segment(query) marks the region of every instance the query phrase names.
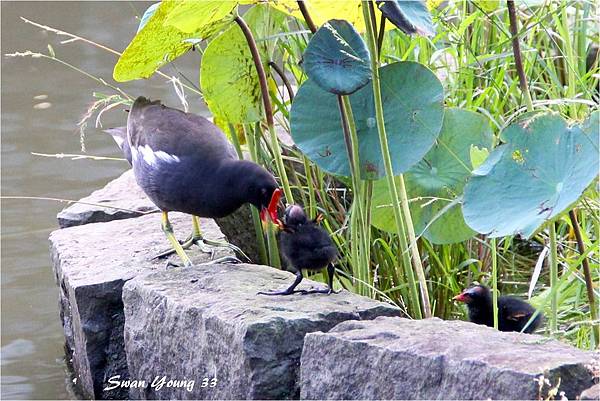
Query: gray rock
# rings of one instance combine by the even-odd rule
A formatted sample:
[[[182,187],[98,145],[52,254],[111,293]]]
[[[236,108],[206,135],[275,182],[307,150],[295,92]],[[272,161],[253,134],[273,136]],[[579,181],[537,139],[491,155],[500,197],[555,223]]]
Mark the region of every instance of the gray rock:
[[[117,375],[127,378],[127,368],[123,345],[123,333],[124,319],[121,295],[124,283],[134,277],[165,269],[166,260],[150,261],[152,257],[170,246],[160,227],[160,214],[151,214],[139,218],[103,223],[88,224],[54,231],[50,236],[54,272],[60,289],[60,313],[65,334],[67,355],[74,370],[78,386],[87,398],[128,398],[127,388],[103,392],[107,378]],[[191,217],[178,213],[170,213],[170,219],[179,238],[187,236],[191,231]],[[201,225],[206,237],[215,240],[223,240],[223,236],[213,220],[201,219]],[[200,251],[198,247],[193,247],[187,253],[193,261],[198,263],[210,261],[210,255]],[[215,258],[234,254],[227,248],[216,248]],[[180,259],[175,255],[169,259],[178,264]]]
[[[144,214],[152,212],[158,212],[156,206],[150,201],[142,190],[137,184],[132,170],[128,170],[119,177],[109,183],[104,187],[81,199],[79,203],[75,203],[59,212],[57,216],[58,221],[61,228],[74,226],[98,222],[103,222],[138,217]],[[107,205],[103,208],[101,205]]]
[[[370,319],[382,315],[400,315],[399,309],[347,292],[328,296],[323,294],[276,296],[257,295],[258,291],[285,288],[294,280],[292,274],[264,266],[254,265],[201,265],[191,269],[179,269],[138,277],[128,282],[123,288],[123,301],[125,309],[125,345],[130,375],[134,379],[146,381],[147,388],[131,388],[131,398],[152,399],[292,399],[299,397],[299,362],[305,334],[316,331],[326,331],[344,320]],[[195,381],[193,388],[152,388],[151,381],[164,376],[168,379]],[[326,285],[307,280],[299,287],[304,288],[315,286],[322,288]],[[202,387],[203,379],[209,381],[216,377],[216,387]]]
[[[600,384],[596,384],[591,387],[583,391],[579,397],[580,400],[600,400]]]
[[[545,399],[550,387],[545,384],[541,390],[536,380],[543,375],[553,387],[560,383],[559,392],[563,391],[570,400],[594,382],[588,366],[594,360],[592,354],[537,335],[500,332],[488,327],[460,321],[443,321],[436,318],[417,321],[400,318],[379,318],[368,322],[343,322],[328,333],[312,333],[306,336],[301,362],[301,399],[539,399]]]

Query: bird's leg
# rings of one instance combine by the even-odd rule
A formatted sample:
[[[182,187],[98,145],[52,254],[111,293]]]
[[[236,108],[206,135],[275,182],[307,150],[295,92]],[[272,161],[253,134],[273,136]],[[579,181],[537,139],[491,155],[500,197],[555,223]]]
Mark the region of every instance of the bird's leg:
[[[294,274],[296,274],[296,278],[293,284],[287,289],[282,291],[264,292],[258,292],[259,295],[267,295],[271,296],[278,295],[290,295],[296,293],[300,293],[304,294],[307,292],[304,290],[295,290],[295,289],[299,284],[302,280],[303,278],[301,270],[299,270]]]
[[[199,217],[192,215],[192,224],[193,230],[191,235],[185,241],[180,244],[182,249],[187,249],[195,244],[199,246],[203,252],[207,253],[214,254],[214,250],[211,249],[210,246],[217,247],[228,247],[236,253],[244,257],[249,263],[252,260],[237,246],[227,242],[222,242],[210,240],[203,237],[200,227]],[[166,250],[155,256],[153,259],[159,259],[170,255],[176,251],[176,249],[172,249]],[[224,263],[226,260],[222,258],[214,262],[216,263]],[[236,257],[237,263],[242,263]],[[209,247],[204,247],[203,245],[207,245]]]
[[[176,238],[174,234],[173,229],[168,218],[168,212],[162,211],[162,228],[167,238],[171,243],[175,251],[179,256],[183,262],[186,267],[190,266],[192,265],[191,261],[185,252],[181,245]]]
[[[203,238],[200,227],[199,219],[196,215],[192,215],[192,233],[187,237],[185,241],[180,242],[183,249],[189,249],[192,245],[201,243],[203,240]],[[169,252],[173,254],[174,250],[169,250],[162,253]],[[160,256],[160,255],[156,257],[158,258]],[[209,252],[211,251],[206,251]]]
[[[328,283],[329,289],[328,294],[336,294],[340,292],[341,292],[341,290],[335,291],[333,288],[333,280],[335,271],[335,267],[332,262],[327,267],[328,279]]]
[[[333,280],[335,269],[334,265],[331,263],[327,266],[328,280],[328,289],[308,290],[303,293],[306,294],[320,293],[324,294],[336,294],[340,292],[341,292],[341,290],[335,291],[333,288]]]

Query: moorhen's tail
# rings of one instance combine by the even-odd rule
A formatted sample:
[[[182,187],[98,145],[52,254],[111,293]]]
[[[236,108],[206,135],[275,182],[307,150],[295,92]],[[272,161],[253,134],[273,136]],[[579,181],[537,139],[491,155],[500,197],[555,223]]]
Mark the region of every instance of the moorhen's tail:
[[[161,101],[159,100],[152,101],[149,99],[143,96],[139,96],[134,102],[131,109],[132,111],[141,107],[143,107],[149,105],[161,105]]]
[[[127,127],[123,126],[119,127],[111,128],[104,130],[104,132],[112,136],[115,141],[119,147],[130,164],[132,163],[131,151],[127,137]]]

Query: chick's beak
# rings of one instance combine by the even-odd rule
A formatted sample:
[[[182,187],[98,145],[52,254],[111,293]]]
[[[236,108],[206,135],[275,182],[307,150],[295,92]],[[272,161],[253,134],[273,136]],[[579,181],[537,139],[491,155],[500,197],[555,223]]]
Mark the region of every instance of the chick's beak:
[[[466,297],[465,293],[462,293],[452,298],[455,301],[464,302],[466,301]]]

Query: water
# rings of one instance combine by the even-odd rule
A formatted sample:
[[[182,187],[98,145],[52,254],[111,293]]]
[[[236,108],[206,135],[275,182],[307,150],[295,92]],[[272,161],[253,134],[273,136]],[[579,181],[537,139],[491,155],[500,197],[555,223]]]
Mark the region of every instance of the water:
[[[1,82],[1,163],[2,195],[36,196],[77,199],[102,186],[127,168],[125,162],[56,159],[33,156],[30,152],[51,153],[81,153],[76,124],[93,100],[91,92],[114,93],[97,82],[50,60],[26,58],[3,58]],[[58,311],[58,290],[53,279],[47,238],[51,231],[57,229],[56,214],[64,205],[56,202],[33,200],[2,200],[1,217],[1,368],[1,394],[3,399],[58,399],[73,398],[64,360],[62,329]],[[110,82],[116,56],[81,42],[61,44],[64,39],[21,21],[19,16],[91,39],[119,51],[124,49],[137,29],[138,18],[151,3],[133,2],[3,2],[1,6],[1,38],[2,54],[28,50],[48,53],[47,44],[51,44],[58,57]],[[132,96],[144,95],[163,99],[167,104],[177,106],[178,102],[170,85],[158,78],[117,85]],[[87,153],[95,155],[120,156],[112,140],[93,126],[92,120],[86,136]],[[190,52],[177,66],[195,83],[198,79],[198,54]],[[106,113],[103,122],[105,127],[124,124],[125,115],[121,108]],[[200,112],[203,108],[196,94],[188,98],[192,111]],[[172,75],[175,71],[168,67],[163,70]]]

